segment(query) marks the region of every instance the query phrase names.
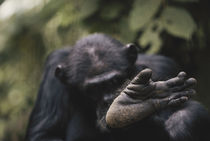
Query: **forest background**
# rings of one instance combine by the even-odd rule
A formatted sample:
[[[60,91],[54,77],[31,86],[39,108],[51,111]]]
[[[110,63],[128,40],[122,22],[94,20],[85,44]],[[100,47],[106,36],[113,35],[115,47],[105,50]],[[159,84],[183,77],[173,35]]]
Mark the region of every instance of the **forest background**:
[[[49,53],[66,45],[73,45],[75,41],[91,33],[100,32],[110,35],[124,43],[133,42],[141,47],[140,52],[150,54],[161,54],[172,58],[177,61],[183,70],[187,72],[189,76],[195,77],[198,81],[196,89],[198,94],[194,97],[209,109],[210,107],[210,96],[209,92],[210,84],[210,11],[210,2],[207,0],[0,0],[0,140],[5,141],[22,141],[24,137],[26,127],[29,115],[33,107],[41,78],[44,62]]]

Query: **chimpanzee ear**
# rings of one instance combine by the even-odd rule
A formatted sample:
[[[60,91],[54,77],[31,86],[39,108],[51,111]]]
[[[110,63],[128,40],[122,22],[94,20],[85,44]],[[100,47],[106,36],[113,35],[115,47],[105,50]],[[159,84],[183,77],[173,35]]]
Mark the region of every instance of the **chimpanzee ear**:
[[[64,66],[60,64],[58,65],[57,66],[55,70],[55,76],[60,80],[62,80],[64,76]]]
[[[134,64],[137,58],[137,53],[138,55],[137,50],[137,49],[135,45],[131,43],[127,44],[124,48],[124,49],[126,53],[127,59],[128,59],[130,63]]]

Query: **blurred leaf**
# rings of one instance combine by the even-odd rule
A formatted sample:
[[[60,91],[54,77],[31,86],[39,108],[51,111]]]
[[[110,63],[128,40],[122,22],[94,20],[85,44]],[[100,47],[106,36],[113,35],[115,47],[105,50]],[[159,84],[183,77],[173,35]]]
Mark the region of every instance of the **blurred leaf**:
[[[7,125],[5,124],[5,120],[0,119],[0,140],[4,134],[4,130]]]
[[[196,29],[196,25],[190,14],[184,9],[179,8],[170,6],[169,6],[165,8],[161,16],[161,19],[163,23],[163,25],[167,31],[168,32],[173,35],[178,37],[186,39],[190,39],[193,33]]]
[[[7,94],[11,88],[11,84],[8,83],[10,82],[3,80],[0,79],[1,80],[0,83],[0,95],[1,99],[5,98]],[[1,73],[1,72],[0,71],[0,73]],[[1,83],[1,81],[2,81],[2,82]],[[0,101],[1,101],[1,100],[0,99]]]
[[[1,4],[6,0],[0,0],[0,4]]]
[[[206,47],[206,43],[208,39],[209,38],[205,36],[205,28],[202,26],[198,26],[198,28],[195,34],[198,40],[199,47],[198,45],[199,48],[203,48],[203,49]]]
[[[52,21],[59,26],[59,25],[64,26],[68,26],[75,22],[78,22],[92,15],[98,8],[98,1],[100,0],[71,0],[71,1],[63,6],[62,7],[58,12],[52,19],[56,19]]]
[[[174,0],[172,1],[183,2],[199,2],[199,0]]]
[[[66,4],[66,0],[49,0],[39,12],[35,13],[34,14],[33,9],[31,10],[32,14],[27,15],[27,12],[26,15],[20,16],[18,17],[20,18],[19,21],[24,22],[26,23],[24,24],[27,24],[31,26],[33,25],[35,27],[39,27],[45,25],[46,23],[47,22],[59,11],[61,7]],[[22,18],[24,19],[21,19]]]
[[[126,43],[131,42],[133,42],[136,36],[136,32],[131,30],[128,24],[128,22],[127,18],[125,18],[121,20],[119,26],[119,32],[121,33],[119,33],[122,40],[123,41]]]
[[[109,19],[107,20],[112,19],[113,19],[117,17],[118,17],[118,16],[122,10],[123,9],[123,5],[120,3],[116,3],[116,2],[114,3],[106,4],[106,5],[102,7],[102,9],[100,15],[103,19]]]
[[[158,9],[159,8],[162,1],[163,0],[135,0],[135,2],[133,4],[133,8],[130,14],[129,24],[132,30],[137,30],[142,28],[145,24],[149,22],[156,13]]]
[[[75,2],[76,6],[75,4],[76,7],[74,8],[78,8],[78,10],[81,14],[81,16],[80,14],[81,18],[85,18],[93,14],[98,8],[98,1],[100,0],[76,0]]]
[[[150,26],[149,24],[148,26],[138,41],[140,45],[140,46],[144,48],[145,47],[150,46],[149,51],[148,49],[148,53],[153,54],[158,52],[162,44],[162,41],[159,34],[161,33],[162,29],[161,27],[158,27],[158,22],[154,21],[155,22],[151,22]]]

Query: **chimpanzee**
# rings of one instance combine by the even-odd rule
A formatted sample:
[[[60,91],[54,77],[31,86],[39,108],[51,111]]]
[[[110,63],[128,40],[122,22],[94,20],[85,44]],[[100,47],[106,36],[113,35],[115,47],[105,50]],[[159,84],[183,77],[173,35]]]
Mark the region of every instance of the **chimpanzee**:
[[[175,62],[166,57],[155,55],[138,55],[136,48],[133,44],[129,44],[125,45],[107,35],[96,33],[81,39],[72,47],[59,50],[52,53],[47,59],[42,80],[35,105],[30,117],[26,135],[26,141],[138,141],[152,141],[156,140],[165,141],[204,141],[210,139],[210,119],[207,111],[202,105],[195,101],[191,100],[191,96],[195,94],[195,90],[192,87],[197,81],[193,78],[186,79],[186,73],[180,72]]]

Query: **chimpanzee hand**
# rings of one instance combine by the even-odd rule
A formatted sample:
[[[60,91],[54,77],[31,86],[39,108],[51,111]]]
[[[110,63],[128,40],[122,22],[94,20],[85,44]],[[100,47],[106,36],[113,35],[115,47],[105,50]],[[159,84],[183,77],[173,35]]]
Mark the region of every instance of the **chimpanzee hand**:
[[[195,90],[191,88],[196,84],[196,80],[193,78],[186,79],[186,73],[184,72],[180,72],[177,76],[177,77],[170,79],[166,81],[160,81],[154,82],[151,80],[152,72],[150,69],[146,69],[142,71],[130,82],[130,84],[121,92],[130,96],[131,98],[145,100],[150,98],[154,99],[156,98],[159,104],[157,105],[162,105],[161,107],[167,102],[168,105],[177,105],[186,101],[193,95],[195,94]],[[161,104],[161,100],[163,100],[163,105]],[[160,107],[155,107],[158,108]]]
[[[129,125],[146,117],[159,110],[164,108],[168,106],[177,106],[187,101],[191,96],[195,94],[195,90],[191,88],[196,84],[196,80],[193,78],[186,79],[186,73],[181,72],[174,78],[170,79],[166,81],[160,81],[154,82],[151,80],[152,72],[150,69],[146,69],[141,71],[120,94],[114,101],[107,112],[106,117],[106,121],[109,127],[118,128]]]

